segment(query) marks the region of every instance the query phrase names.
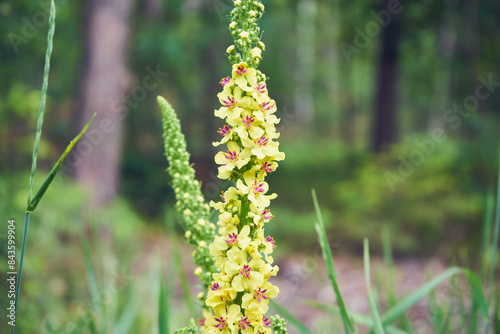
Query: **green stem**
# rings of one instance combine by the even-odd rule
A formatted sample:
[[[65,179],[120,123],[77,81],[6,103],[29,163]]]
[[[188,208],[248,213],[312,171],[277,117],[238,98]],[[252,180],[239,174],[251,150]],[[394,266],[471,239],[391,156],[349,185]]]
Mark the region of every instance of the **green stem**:
[[[250,201],[246,195],[241,201],[240,221],[240,223],[238,226],[238,232],[241,232],[242,228],[246,225],[248,224],[248,214],[250,207]]]
[[[50,66],[50,60],[52,52],[53,46],[53,39],[55,28],[55,17],[56,11],[55,7],[54,0],[51,1],[49,24],[49,31],[47,37],[47,46],[45,58],[45,62],[43,80],[41,94],[39,112],[38,110],[37,130],[34,143],[34,148],[32,158],[32,164],[29,185],[28,202],[28,206],[31,201],[34,183],[34,179],[36,170],[39,145],[42,129],[43,121],[43,117],[45,109],[45,104],[47,92]]]
[[[14,312],[14,316],[18,315],[17,314],[17,309],[21,280],[23,264],[24,256],[25,252],[25,248],[27,237],[27,236],[30,214],[29,212],[26,212],[25,217],[23,236],[21,254],[18,272],[16,286],[15,301]],[[15,326],[11,326],[11,330],[10,333],[13,334],[14,332]]]

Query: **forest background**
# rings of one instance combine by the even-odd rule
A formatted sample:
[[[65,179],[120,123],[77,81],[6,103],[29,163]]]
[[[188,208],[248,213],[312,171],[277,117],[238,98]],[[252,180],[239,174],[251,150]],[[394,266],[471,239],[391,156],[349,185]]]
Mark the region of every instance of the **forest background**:
[[[260,23],[266,47],[260,69],[269,76],[268,89],[278,106],[280,144],[287,158],[269,178],[270,188],[280,196],[273,202],[274,223],[269,225],[269,232],[278,241],[277,258],[318,251],[310,189],[315,188],[327,219],[334,255],[355,256],[361,255],[363,237],[369,237],[373,254],[382,253],[380,230],[390,231],[396,257],[402,260],[439,258],[449,263],[470,263],[480,249],[481,228],[488,192],[494,189],[498,161],[500,86],[499,62],[500,4],[494,1],[461,0],[423,1],[369,0],[278,0],[264,2],[267,11]],[[46,174],[65,146],[94,112],[99,113],[90,129],[65,162],[60,175],[33,219],[33,241],[27,248],[26,295],[36,301],[24,306],[41,322],[46,304],[60,311],[87,292],[82,277],[81,233],[95,234],[105,241],[104,254],[113,254],[125,266],[137,265],[137,258],[155,251],[151,244],[165,242],[160,236],[183,232],[174,209],[174,195],[166,169],[160,115],[155,96],[164,95],[178,112],[203,192],[208,199],[216,199],[227,185],[217,179],[212,142],[217,140],[219,123],[212,114],[218,106],[219,79],[230,74],[224,51],[232,40],[227,28],[227,16],[232,7],[230,0],[91,0],[84,2],[57,0],[58,13],[45,120],[39,158],[39,175]],[[43,70],[49,1],[0,1],[0,216],[22,222]],[[34,297],[48,284],[48,296]],[[70,263],[77,263],[71,271],[64,268]]]

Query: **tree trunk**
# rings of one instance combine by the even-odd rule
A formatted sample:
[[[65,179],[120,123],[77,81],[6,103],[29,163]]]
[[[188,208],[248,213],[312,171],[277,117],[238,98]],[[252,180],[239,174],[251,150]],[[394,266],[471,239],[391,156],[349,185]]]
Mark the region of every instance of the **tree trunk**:
[[[380,52],[378,62],[378,73],[376,89],[373,141],[373,151],[378,152],[382,151],[386,145],[395,141],[397,136],[396,104],[397,102],[397,79],[398,75],[397,70],[398,47],[400,26],[398,14],[392,16],[391,20],[387,26],[381,30],[381,41]],[[388,3],[392,0],[382,0],[382,10],[388,9]]]
[[[85,38],[83,74],[80,91],[79,111],[81,116],[81,122],[85,123],[95,111],[97,115],[91,127],[77,147],[77,151],[82,157],[81,161],[76,165],[76,177],[82,185],[89,189],[91,198],[91,206],[107,205],[116,195],[119,176],[119,167],[121,152],[121,141],[123,125],[123,119],[127,116],[120,107],[124,107],[123,97],[129,86],[129,77],[126,65],[127,44],[129,35],[129,17],[132,0],[89,0],[86,19],[86,34]]]

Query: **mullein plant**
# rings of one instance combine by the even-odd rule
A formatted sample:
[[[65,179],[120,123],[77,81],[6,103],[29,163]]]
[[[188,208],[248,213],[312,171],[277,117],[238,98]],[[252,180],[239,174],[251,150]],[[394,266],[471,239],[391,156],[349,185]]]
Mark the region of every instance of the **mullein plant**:
[[[210,254],[208,246],[214,240],[215,232],[215,225],[209,222],[209,218],[211,210],[201,193],[201,184],[195,177],[195,172],[189,162],[190,155],[186,148],[186,141],[184,136],[181,131],[180,122],[170,104],[163,97],[158,97],[158,102],[162,111],[164,140],[165,144],[165,154],[169,163],[168,171],[172,178],[172,186],[177,197],[176,207],[178,211],[183,217],[185,231],[185,237],[188,242],[196,247],[192,254],[195,263],[198,267],[195,269],[195,273],[199,278],[205,290],[212,284],[212,273],[219,271],[215,265],[215,258]],[[204,295],[200,295],[201,300]]]
[[[280,120],[275,116],[276,104],[268,95],[265,75],[257,69],[266,46],[260,41],[261,33],[257,23],[264,11],[264,6],[260,1],[234,0],[235,8],[231,11],[229,29],[236,42],[225,50],[232,65],[232,75],[221,79],[222,91],[217,95],[222,106],[215,112],[215,116],[225,120],[226,124],[218,130],[222,140],[213,144],[217,147],[224,145],[224,149],[216,154],[215,161],[219,165],[218,178],[233,181],[234,185],[223,191],[219,202],[210,201],[210,206],[218,211],[218,236],[213,237],[213,229],[208,220],[208,212],[199,191],[199,184],[194,178],[194,172],[188,162],[189,155],[185,150],[185,141],[172,108],[160,97],[159,102],[163,112],[167,157],[170,163],[169,172],[173,176],[178,208],[185,218],[187,230],[185,235],[188,241],[196,245],[195,262],[200,266],[195,270],[206,289],[204,317],[199,323],[202,333],[266,334],[287,332],[284,320],[278,316],[266,317],[270,300],[278,295],[279,289],[268,280],[279,272],[271,254],[276,246],[273,238],[265,234],[264,227],[273,217],[269,208],[270,202],[277,194],[268,194],[269,187],[264,178],[270,173],[274,172],[285,155],[279,151],[278,136],[275,126]],[[180,333],[197,333],[193,321],[189,327],[175,332]],[[167,110],[171,111],[170,116],[166,116]]]

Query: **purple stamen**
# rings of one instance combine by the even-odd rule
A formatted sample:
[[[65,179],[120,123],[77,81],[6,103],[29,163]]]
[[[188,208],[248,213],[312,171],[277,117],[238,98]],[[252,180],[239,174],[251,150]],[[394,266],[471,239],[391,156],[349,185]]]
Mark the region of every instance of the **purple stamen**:
[[[216,328],[223,329],[227,327],[227,323],[226,318],[220,317],[219,318],[215,318],[215,320],[219,323],[214,325],[212,325]]]
[[[263,300],[269,299],[269,296],[266,296],[265,294],[267,291],[267,289],[262,290],[259,286],[258,290],[255,290],[254,297],[259,303]]]
[[[273,237],[269,236],[264,240],[267,242],[271,243],[272,247],[274,248],[278,247],[274,244],[274,241]]]
[[[244,317],[246,318],[241,318],[239,321],[239,323],[240,327],[244,330],[246,330],[251,323],[248,319],[248,317]]]
[[[239,273],[242,274],[240,275],[247,277],[245,278],[250,278],[251,267],[248,265],[244,265],[242,269],[241,268]]]
[[[228,235],[228,239],[225,240],[226,243],[229,244],[233,245],[237,243],[238,243],[238,235],[236,233],[232,233]]]
[[[223,153],[226,159],[233,161],[235,161],[237,159],[237,155],[236,151],[229,151],[228,149],[228,153]]]
[[[243,65],[239,65],[237,68],[236,74],[237,73],[239,75],[246,73],[247,71],[244,67]]]
[[[261,168],[263,170],[268,173],[269,173],[273,172],[272,163],[270,162],[264,162]]]
[[[255,181],[254,186],[254,193],[264,193],[265,191],[264,187],[264,183],[257,184],[257,181]]]
[[[266,209],[262,211],[261,216],[264,220],[272,219],[273,215],[271,215],[271,213],[269,209]]]
[[[227,125],[225,125],[221,128],[219,128],[218,133],[223,136],[225,136],[229,134],[231,130],[231,128]]]
[[[251,127],[253,122],[255,121],[255,117],[251,116],[248,116],[248,114],[242,122],[249,128]]]
[[[266,92],[266,87],[264,83],[259,83],[255,88],[258,93],[263,94]]]
[[[228,100],[226,101],[227,100],[222,100],[223,105],[228,108],[233,108],[236,104],[236,103],[235,99],[228,96]]]
[[[228,75],[228,77],[226,77],[220,80],[222,81],[218,82],[223,86],[225,86],[229,81],[230,83],[231,79]]]
[[[269,139],[267,137],[263,136],[257,140],[256,143],[261,146],[266,146],[268,143]]]

